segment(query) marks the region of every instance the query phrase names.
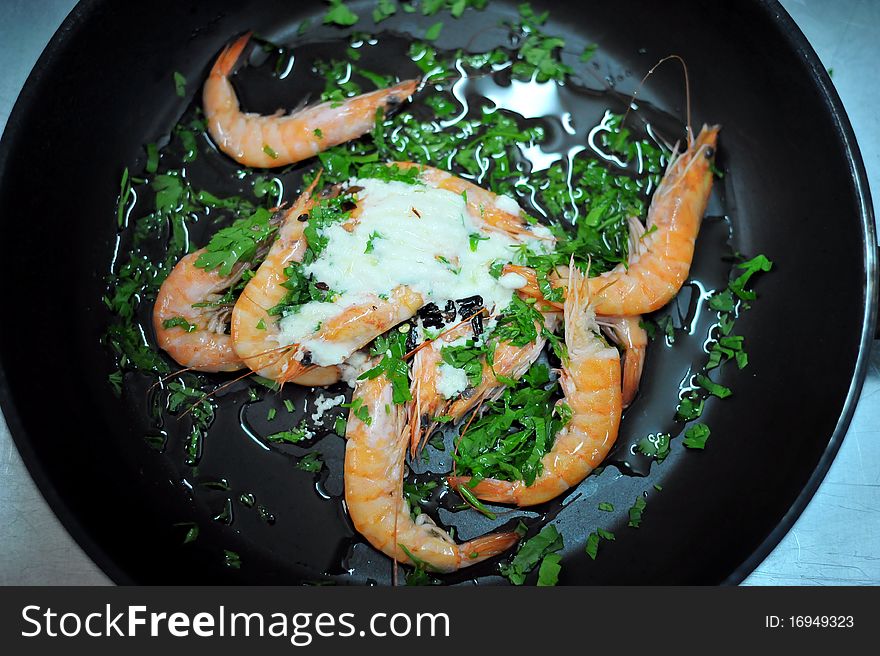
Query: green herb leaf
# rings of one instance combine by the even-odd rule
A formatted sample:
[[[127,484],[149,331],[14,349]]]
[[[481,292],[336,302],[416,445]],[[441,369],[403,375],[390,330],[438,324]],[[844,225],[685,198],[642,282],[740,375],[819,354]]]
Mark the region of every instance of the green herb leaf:
[[[561,570],[561,556],[557,554],[549,554],[543,558],[539,569],[537,585],[539,587],[553,586],[557,585],[559,574]]]
[[[323,24],[333,24],[345,27],[353,25],[358,21],[358,16],[350,10],[343,0],[329,0],[330,7],[324,17]]]
[[[186,85],[187,81],[185,77],[179,72],[175,71],[173,74],[174,85],[176,94],[180,97],[184,97],[186,93]]]
[[[689,426],[685,433],[685,437],[682,442],[686,447],[694,449],[704,449],[711,432],[707,425],[700,423]]]
[[[515,585],[522,585],[525,581],[526,575],[547,555],[561,550],[564,546],[563,539],[554,525],[546,525],[538,534],[522,543],[516,554],[509,564],[501,564],[500,569],[501,574],[506,577]]]
[[[642,516],[647,504],[645,500],[641,495],[635,499],[634,505],[629,510],[629,519],[628,526],[634,528],[639,528],[642,520]]]

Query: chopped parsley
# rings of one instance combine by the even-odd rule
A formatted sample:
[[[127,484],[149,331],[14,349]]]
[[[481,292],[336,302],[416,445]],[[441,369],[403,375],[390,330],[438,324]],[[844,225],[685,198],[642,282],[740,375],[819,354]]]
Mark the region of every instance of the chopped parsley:
[[[343,0],[329,0],[330,6],[323,19],[323,24],[331,24],[343,27],[347,27],[356,24],[359,16],[350,10]]]
[[[299,460],[295,465],[296,468],[304,471],[315,473],[320,472],[324,465],[322,457],[319,452],[311,452],[299,459]]]
[[[252,264],[261,246],[267,243],[274,234],[276,226],[270,222],[271,214],[267,209],[261,207],[256,209],[250,216],[236,221],[230,226],[220,230],[212,237],[203,253],[196,259],[196,266],[209,270],[218,269],[221,276],[230,276],[237,264]]]
[[[167,319],[163,321],[163,328],[168,329],[176,327],[182,328],[185,332],[189,333],[194,331],[197,329],[197,325],[189,323],[187,320],[182,317],[172,317],[174,318]]]
[[[554,525],[546,525],[538,534],[523,542],[512,560],[507,564],[500,565],[500,573],[507,578],[515,585],[522,585],[525,581],[526,575],[530,572],[547,556],[563,549],[564,545],[562,536]]]
[[[186,87],[187,81],[185,77],[179,72],[175,71],[173,74],[173,78],[175,89],[176,95],[180,97],[184,97],[186,93]]]
[[[592,560],[596,560],[600,543],[601,540],[611,541],[615,541],[615,535],[611,532],[601,528],[597,528],[597,530],[589,534],[585,546],[585,551]]]
[[[295,444],[311,438],[311,434],[304,420],[297,427],[287,430],[274,433],[266,437],[268,441],[276,443],[288,443]]]
[[[386,375],[392,386],[392,396],[394,404],[402,404],[412,399],[409,381],[409,368],[405,360],[407,335],[396,330],[392,330],[386,335],[377,338],[371,351],[372,356],[382,356],[382,360],[374,367],[359,376],[357,380],[373,379],[381,375]]]
[[[354,416],[362,422],[368,425],[372,425],[372,417],[370,416],[368,408],[360,397],[354,399],[351,403],[342,404],[340,407],[350,409],[353,416]]]
[[[634,528],[639,528],[642,520],[643,513],[647,505],[646,501],[641,495],[635,499],[633,506],[628,510],[629,517],[628,526]]]
[[[655,434],[650,434],[639,441],[637,445],[637,449],[640,453],[653,458],[659,462],[661,462],[669,455],[671,435],[664,433],[659,433]]]
[[[695,449],[703,450],[711,432],[708,426],[701,423],[697,423],[688,427],[685,432],[685,436],[682,443],[685,447]]]
[[[498,400],[485,402],[483,415],[475,419],[459,439],[457,451],[453,456],[460,471],[465,475],[503,480],[522,480],[529,486],[543,470],[541,459],[552,447],[556,435],[566,423],[550,401],[558,390],[558,383],[550,381],[548,366],[539,363],[533,365],[515,386],[506,388]]]

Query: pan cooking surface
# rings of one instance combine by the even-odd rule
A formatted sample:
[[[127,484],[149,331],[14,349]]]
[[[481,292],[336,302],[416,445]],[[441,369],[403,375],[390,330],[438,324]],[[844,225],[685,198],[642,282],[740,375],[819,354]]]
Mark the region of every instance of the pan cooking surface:
[[[670,51],[680,52],[689,63],[695,120],[723,123],[719,164],[728,174],[719,182],[697,245],[692,280],[669,309],[683,337],[671,348],[652,342],[639,399],[627,413],[610,466],[563,498],[533,512],[512,511],[496,522],[555,520],[567,543],[561,583],[710,583],[741,578],[751,565],[742,566],[797,498],[827,450],[853,379],[865,315],[865,264],[851,255],[865,252],[859,204],[839,136],[816,88],[805,82],[783,92],[771,80],[751,75],[748,67],[771,52],[806,77],[808,72],[791,53],[770,44],[776,29],[758,6],[754,34],[765,45],[748,52],[705,34],[732,17],[711,11],[700,29],[662,31],[663,20],[634,22],[598,9],[578,22],[550,22],[547,32],[563,34],[571,44],[599,43],[590,95],[566,89],[565,101],[592,126],[607,108],[620,109],[619,95],[605,91],[609,79],[620,93],[630,93],[645,70]],[[17,259],[38,250],[54,263],[3,289],[34,319],[33,337],[46,347],[35,353],[16,349],[14,326],[4,325],[0,337],[5,377],[4,411],[31,467],[39,466],[51,500],[68,507],[74,531],[117,579],[141,581],[388,582],[391,562],[363,543],[348,524],[340,498],[343,440],[330,432],[306,447],[269,447],[240,430],[242,421],[258,435],[277,430],[264,424],[267,408],[274,403],[284,415],[282,399],[270,394],[252,403],[244,384],[223,391],[217,416],[196,469],[184,465],[182,427],[167,419],[168,449],[159,456],[142,439],[155,426],[141,407],[151,381],[129,376],[123,405],[113,397],[105,378],[114,367],[98,341],[108,319],[99,303],[114,244],[115,192],[120,166],[144,161],[140,145],[165,135],[187,108],[216,52],[232,35],[250,28],[276,42],[292,42],[303,12],[269,5],[245,16],[233,7],[170,9],[165,22],[151,15],[124,16],[96,2],[78,10],[88,18],[66,32],[43,61],[46,76],[28,85],[4,140],[2,206],[5,216],[24,216],[48,195],[69,210],[46,221],[70,240],[48,244],[25,225],[3,221],[4,237],[22,245]],[[726,366],[717,379],[735,390],[732,398],[708,403],[703,419],[713,430],[707,451],[687,454],[677,440],[667,461],[654,466],[629,452],[631,444],[651,432],[680,431],[672,421],[680,384],[703,360],[702,343],[713,317],[696,313],[698,286],[723,288],[730,265],[720,258],[731,250],[769,255],[778,269],[758,282],[759,301],[736,325],[745,337],[751,363],[742,373]],[[679,71],[661,68],[642,94],[640,117],[663,126],[674,140],[685,112]],[[257,112],[297,104],[298,87],[259,77],[259,67],[243,71],[236,80],[244,107]],[[40,103],[51,82],[70,88],[71,110],[119,137],[95,154],[89,130],[70,127]],[[514,17],[512,8],[497,2],[437,46],[489,48],[499,16]],[[165,44],[146,58],[147,43],[120,44],[106,31],[89,47],[97,20],[138,20],[153,41]],[[832,290],[839,312],[835,327],[795,320],[797,309],[831,295],[831,282],[815,261],[839,263]],[[24,166],[46,146],[33,147],[36,126],[61,134],[68,147],[40,167],[45,190]],[[70,72],[119,51],[105,82],[116,93],[87,99],[87,80]],[[786,109],[797,92],[816,109],[812,122],[794,113],[772,129],[753,109],[765,105]],[[443,510],[439,514],[464,539],[488,531],[491,523],[475,513]],[[219,154],[204,152],[191,173],[224,180],[235,167]],[[33,392],[62,361],[77,381],[40,398]],[[586,535],[598,526],[616,532],[594,563],[581,552]],[[328,463],[320,476],[293,469],[291,461],[314,446]],[[90,428],[91,439],[76,444],[58,434],[57,419]],[[626,510],[643,492],[649,492],[642,527],[628,530]],[[443,580],[500,582],[489,564]],[[176,69],[190,80],[187,98],[177,99],[168,80]],[[296,411],[284,420],[299,420],[307,394],[284,388]],[[475,81],[472,97],[504,89],[503,82]],[[186,521],[199,524],[196,542],[180,547]],[[809,162],[818,155],[829,164],[820,182]],[[447,452],[433,452],[432,467],[449,467]],[[241,569],[229,568],[227,550],[241,556]],[[613,516],[596,509],[600,500],[614,504]],[[232,506],[231,524],[213,520]],[[712,71],[703,56],[709,47],[716,57]],[[293,170],[286,186],[292,190],[302,169]],[[198,485],[226,480],[229,490]],[[211,230],[204,226],[194,243],[203,244]],[[390,37],[389,52],[404,46]],[[239,500],[253,494],[253,508]],[[804,191],[827,187],[827,195]],[[821,381],[812,372],[830,372]]]

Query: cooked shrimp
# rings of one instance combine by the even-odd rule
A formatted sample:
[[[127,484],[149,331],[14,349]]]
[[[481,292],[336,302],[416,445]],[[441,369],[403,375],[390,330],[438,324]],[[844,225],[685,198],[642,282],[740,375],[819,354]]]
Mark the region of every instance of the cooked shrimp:
[[[229,77],[250,37],[249,32],[225,47],[214,64],[203,90],[203,105],[209,132],[220,150],[245,166],[268,168],[283,166],[303,160],[331,147],[359,137],[371,130],[375,124],[377,111],[390,111],[398,107],[415,92],[419,80],[408,80],[391,87],[353,97],[340,102],[327,102],[304,108],[287,115],[280,112],[267,116],[241,111],[238,99]]]
[[[516,544],[519,538],[516,532],[496,533],[480,537],[463,544],[456,544],[446,531],[436,526],[424,512],[414,520],[402,491],[408,435],[404,406],[393,404],[392,387],[388,379],[383,375],[374,379],[358,382],[352,402],[363,404],[358,411],[350,413],[346,433],[347,440],[344,467],[345,502],[354,526],[373,546],[398,562],[415,564],[408,554],[426,564],[432,571],[451,572],[478,563],[502,553]],[[366,424],[357,416],[365,411],[369,412],[369,420]]]
[[[312,193],[317,183],[317,178],[287,212],[277,237],[263,263],[245,287],[233,310],[231,324],[234,349],[244,363],[260,375],[281,382],[293,381],[304,384],[329,384],[311,380],[339,380],[336,366],[316,367],[311,363],[310,353],[297,344],[283,345],[279,342],[280,329],[276,318],[268,312],[283,300],[287,292],[283,284],[287,279],[284,270],[288,265],[302,261],[307,245],[304,233],[306,222],[300,220],[314,204]],[[386,300],[373,295],[361,303],[344,308],[338,315],[327,320],[308,338],[336,344],[345,344],[348,350],[340,362],[387,330],[412,316],[423,304],[421,296],[400,286]]]
[[[672,159],[662,180],[654,194],[648,211],[647,230],[635,219],[630,220],[630,254],[628,262],[589,280],[595,313],[605,316],[633,316],[648,313],[663,307],[677,294],[688,275],[693,256],[695,243],[711,191],[713,174],[711,168],[714,161],[719,126],[704,126],[696,139],[684,153]],[[519,291],[523,295],[534,297],[550,305],[556,305],[543,298],[539,289],[535,272],[527,267],[508,265],[503,268],[504,273],[516,273],[526,279],[526,285]],[[565,286],[563,270],[551,273],[550,282],[553,287]],[[634,232],[639,237],[633,242]]]
[[[616,349],[607,345],[596,333],[598,327],[589,300],[589,282],[577,268],[571,267],[568,288],[574,292],[569,294],[564,307],[565,339],[569,358],[563,363],[560,379],[565,401],[571,410],[571,420],[556,436],[553,446],[542,458],[542,472],[529,487],[522,481],[483,479],[470,488],[470,477],[450,477],[449,482],[455,489],[466,484],[477,498],[488,501],[528,506],[546,502],[579,483],[605,458],[616,439],[621,415],[621,382],[620,359]]]
[[[648,211],[647,230],[641,241],[644,252],[631,259],[626,266],[621,265],[590,280],[590,290],[596,313],[603,315],[637,315],[652,312],[667,304],[678,292],[688,275],[701,222],[707,206],[713,179],[712,165],[715,157],[717,136],[721,126],[704,126],[696,139],[684,153],[672,159],[662,180],[654,194]]]
[[[221,276],[218,271],[208,271],[195,265],[204,248],[183,257],[172,270],[160,287],[153,311],[153,325],[159,345],[176,361],[183,366],[197,371],[218,372],[237,371],[245,366],[234,350],[231,337],[226,331],[231,306],[218,304],[221,295],[241,278],[245,268],[241,267],[232,276]]]
[[[632,403],[638,391],[646,354],[648,338],[647,333],[641,324],[642,316],[624,317],[602,317],[598,319],[598,324],[614,343],[623,350],[622,361],[622,404],[625,409]]]

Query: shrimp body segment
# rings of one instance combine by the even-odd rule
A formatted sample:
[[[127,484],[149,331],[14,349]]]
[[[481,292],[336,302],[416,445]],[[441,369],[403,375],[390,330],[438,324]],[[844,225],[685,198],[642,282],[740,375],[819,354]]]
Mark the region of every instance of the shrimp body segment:
[[[542,458],[542,472],[529,487],[524,481],[480,480],[473,488],[469,477],[450,477],[449,482],[455,489],[465,484],[475,496],[486,501],[528,506],[546,502],[578,484],[603,461],[616,440],[621,416],[621,372],[619,355],[616,349],[608,346],[596,333],[597,327],[594,314],[589,305],[588,281],[578,269],[571,267],[569,289],[574,290],[565,301],[565,338],[569,360],[563,363],[560,380],[565,402],[571,410],[571,420],[556,436],[553,446]]]
[[[203,88],[203,105],[209,132],[219,149],[244,166],[264,168],[280,167],[306,159],[324,150],[359,137],[371,130],[375,124],[377,111],[390,111],[401,105],[417,88],[418,80],[408,80],[391,87],[356,96],[341,102],[326,102],[287,114],[263,115],[241,112],[238,98],[229,78],[250,38],[250,34],[246,34],[225,48],[218,57]]]
[[[602,315],[638,315],[652,312],[666,305],[678,292],[688,275],[693,257],[695,243],[712,187],[714,160],[719,126],[704,126],[696,139],[685,152],[672,159],[662,180],[654,194],[648,211],[647,230],[642,239],[642,253],[630,258],[627,266],[619,265],[612,270],[590,279],[590,291],[596,313]]]
[[[497,533],[483,536],[462,544],[457,544],[446,531],[436,526],[424,512],[414,519],[403,493],[405,459],[409,437],[403,405],[394,405],[390,381],[383,375],[373,379],[358,382],[352,403],[362,403],[358,412],[351,411],[347,425],[344,471],[345,499],[349,514],[355,527],[373,546],[398,562],[415,564],[406,552],[427,565],[431,571],[450,572],[478,563],[502,553],[516,544],[519,538],[516,532]],[[361,420],[365,409],[369,416],[368,424]]]
[[[208,271],[195,265],[204,248],[183,257],[175,266],[160,287],[153,311],[153,324],[159,346],[181,365],[197,371],[214,372],[226,372],[240,370],[245,366],[234,350],[231,336],[225,332],[229,308],[215,305],[222,293],[238,280],[240,275],[232,277],[221,276],[217,270]]]

